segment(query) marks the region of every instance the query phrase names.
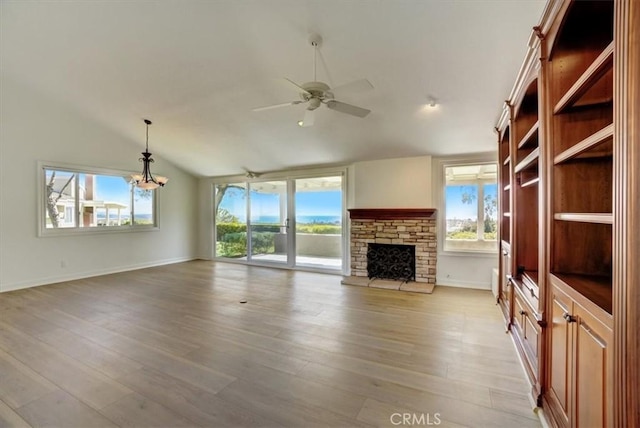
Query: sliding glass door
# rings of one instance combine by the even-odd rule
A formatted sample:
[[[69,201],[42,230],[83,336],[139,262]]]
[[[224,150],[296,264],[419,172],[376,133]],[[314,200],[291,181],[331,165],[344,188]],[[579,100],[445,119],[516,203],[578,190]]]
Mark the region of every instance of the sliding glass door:
[[[342,175],[279,180],[259,181],[219,184],[215,186],[216,228],[215,258],[232,259],[257,264],[271,264],[320,269],[341,270],[344,240],[342,224],[343,214],[343,182]]]
[[[249,183],[249,228],[251,232],[249,238],[249,260],[268,263],[290,264],[288,250],[289,246],[288,226],[289,228],[287,195],[288,195],[287,181],[266,181],[266,182]]]
[[[326,176],[300,179],[295,180],[295,205],[296,235],[295,239],[296,247],[296,265],[326,269],[342,269],[343,241],[342,229],[343,207],[342,176]]]

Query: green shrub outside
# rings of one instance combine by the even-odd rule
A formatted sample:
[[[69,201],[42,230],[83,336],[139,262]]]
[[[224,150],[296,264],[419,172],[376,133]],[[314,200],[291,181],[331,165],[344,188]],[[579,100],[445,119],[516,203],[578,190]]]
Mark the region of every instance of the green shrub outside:
[[[298,224],[295,229],[299,233],[326,234],[341,234],[342,230],[342,225],[326,224]],[[219,223],[216,225],[217,229],[217,235],[219,240],[229,233],[247,232],[246,224],[238,223]],[[277,224],[269,225],[253,225],[251,229],[255,232],[269,232],[276,233],[280,232],[281,226]]]
[[[318,224],[300,224],[296,226],[296,231],[299,233],[322,234],[341,234],[342,230],[342,225]]]
[[[246,256],[247,239],[247,228],[246,224],[238,223],[225,223],[221,222],[216,224],[217,235],[216,250],[216,254],[223,257],[242,257]],[[254,254],[266,254],[275,252],[274,234],[281,232],[281,226],[277,224],[269,224],[265,225],[252,225],[253,234],[252,245]],[[297,233],[324,234],[341,234],[342,230],[342,225],[316,224],[299,224],[296,228]]]
[[[477,240],[477,232],[473,231],[456,231],[452,232],[447,232],[447,239],[470,240]],[[497,239],[497,232],[484,232],[484,240],[493,240]]]

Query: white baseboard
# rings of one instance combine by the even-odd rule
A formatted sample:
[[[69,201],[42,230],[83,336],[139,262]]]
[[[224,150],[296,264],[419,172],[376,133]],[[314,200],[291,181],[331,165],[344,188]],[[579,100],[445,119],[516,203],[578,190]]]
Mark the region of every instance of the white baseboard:
[[[487,290],[491,290],[491,284],[483,282],[469,281],[457,280],[449,278],[436,278],[436,285],[439,286],[476,289]]]
[[[97,276],[135,270],[158,266],[190,261],[200,259],[197,257],[183,257],[160,260],[151,262],[132,265],[121,266],[112,268],[72,273],[71,274],[51,276],[43,278],[17,282],[0,284],[0,293],[62,282],[87,278]]]

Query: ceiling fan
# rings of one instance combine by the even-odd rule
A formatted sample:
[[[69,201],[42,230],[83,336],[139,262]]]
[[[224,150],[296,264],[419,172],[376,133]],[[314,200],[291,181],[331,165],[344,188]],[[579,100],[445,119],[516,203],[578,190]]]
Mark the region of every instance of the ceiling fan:
[[[314,49],[314,80],[300,85],[287,78],[283,78],[289,85],[298,91],[301,99],[285,103],[256,108],[252,111],[260,111],[306,103],[308,104],[303,120],[299,121],[297,124],[304,127],[313,126],[315,118],[315,112],[323,103],[328,108],[343,113],[362,118],[368,115],[371,111],[367,109],[342,102],[334,99],[334,92],[361,91],[369,90],[373,89],[373,85],[366,79],[360,79],[337,87],[332,89],[328,84],[318,81],[316,75],[316,58],[318,49],[323,39],[318,34],[312,34],[309,39],[310,43]]]

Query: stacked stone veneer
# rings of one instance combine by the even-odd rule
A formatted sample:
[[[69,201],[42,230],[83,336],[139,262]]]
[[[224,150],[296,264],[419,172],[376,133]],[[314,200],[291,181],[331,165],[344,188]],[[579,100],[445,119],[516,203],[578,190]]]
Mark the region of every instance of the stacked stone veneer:
[[[416,275],[416,282],[436,284],[436,276],[437,244],[436,219],[432,217],[414,217],[405,219],[385,219],[365,218],[351,219],[350,226],[351,275],[358,277],[367,277],[367,249],[369,243],[415,245]]]

